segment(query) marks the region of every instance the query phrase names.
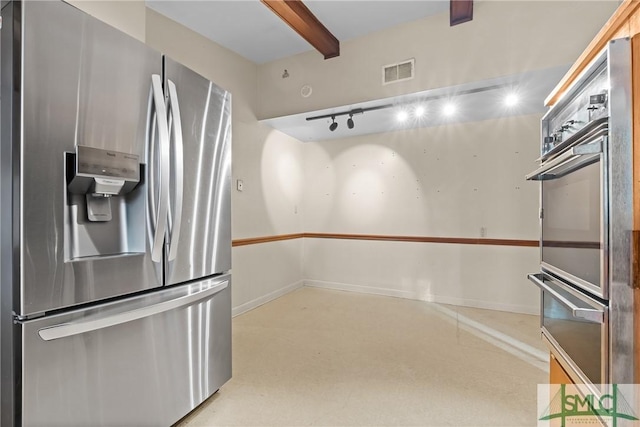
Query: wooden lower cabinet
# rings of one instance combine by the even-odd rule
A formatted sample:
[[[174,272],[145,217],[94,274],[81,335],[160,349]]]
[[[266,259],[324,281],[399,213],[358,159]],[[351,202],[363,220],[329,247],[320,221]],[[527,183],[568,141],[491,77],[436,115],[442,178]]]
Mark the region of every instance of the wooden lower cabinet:
[[[553,355],[554,354],[550,354],[550,375],[549,384],[572,384],[573,382],[568,375],[564,369]]]

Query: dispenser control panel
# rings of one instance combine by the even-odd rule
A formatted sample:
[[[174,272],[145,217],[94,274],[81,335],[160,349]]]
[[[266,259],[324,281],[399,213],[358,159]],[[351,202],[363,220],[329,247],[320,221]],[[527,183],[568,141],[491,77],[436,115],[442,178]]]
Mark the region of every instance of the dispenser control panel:
[[[138,155],[100,149],[77,145],[72,177],[69,181],[68,188],[71,193],[78,194],[88,194],[107,197],[116,196],[128,193],[136,187],[140,180],[140,164]]]
[[[139,172],[140,168],[139,159],[137,155],[132,154],[100,149],[84,146],[77,146],[77,174],[109,177],[139,181]]]

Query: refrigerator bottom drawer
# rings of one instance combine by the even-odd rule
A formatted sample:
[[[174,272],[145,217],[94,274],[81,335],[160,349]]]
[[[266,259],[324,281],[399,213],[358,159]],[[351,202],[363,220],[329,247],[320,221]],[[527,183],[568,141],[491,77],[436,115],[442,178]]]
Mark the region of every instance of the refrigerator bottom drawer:
[[[88,315],[80,311],[26,322],[21,325],[23,344],[22,367],[22,422],[25,426],[168,426],[177,421],[206,399],[231,378],[231,299],[230,276],[225,276],[223,280],[207,281],[166,290],[152,297],[148,305],[139,297],[125,304],[111,304],[107,309],[93,308]]]

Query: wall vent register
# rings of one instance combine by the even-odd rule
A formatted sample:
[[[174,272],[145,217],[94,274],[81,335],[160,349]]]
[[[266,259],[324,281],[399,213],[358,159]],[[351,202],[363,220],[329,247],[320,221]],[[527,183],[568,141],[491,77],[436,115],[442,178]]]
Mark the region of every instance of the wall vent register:
[[[413,79],[415,74],[415,59],[410,59],[399,63],[386,65],[382,69],[382,73],[383,85],[411,79]]]

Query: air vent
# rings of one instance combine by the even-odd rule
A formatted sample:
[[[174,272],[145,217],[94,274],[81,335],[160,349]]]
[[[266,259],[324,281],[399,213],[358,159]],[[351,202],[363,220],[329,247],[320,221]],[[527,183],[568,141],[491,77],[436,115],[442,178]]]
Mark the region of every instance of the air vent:
[[[414,77],[415,60],[414,58],[398,63],[384,66],[382,70],[383,85],[411,79]]]

